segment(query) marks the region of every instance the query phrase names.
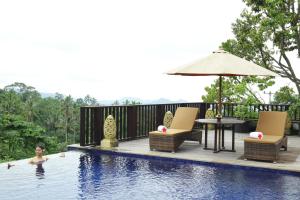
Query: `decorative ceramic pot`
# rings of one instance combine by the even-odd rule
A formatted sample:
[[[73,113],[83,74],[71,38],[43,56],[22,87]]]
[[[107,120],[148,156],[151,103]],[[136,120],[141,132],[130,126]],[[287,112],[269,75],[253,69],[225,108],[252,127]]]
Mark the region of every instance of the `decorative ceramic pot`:
[[[215,114],[213,110],[212,109],[208,109],[205,114],[205,119],[214,119],[215,118]],[[208,124],[208,129],[210,130],[214,129],[214,125],[210,124]]]
[[[104,135],[105,139],[112,139],[116,138],[116,123],[112,115],[109,115],[106,119],[104,123]]]
[[[164,126],[168,128],[170,128],[173,118],[173,116],[172,112],[168,111],[167,111],[164,116],[163,123]]]
[[[211,119],[215,118],[215,114],[213,110],[212,109],[208,109],[205,114],[205,119]]]

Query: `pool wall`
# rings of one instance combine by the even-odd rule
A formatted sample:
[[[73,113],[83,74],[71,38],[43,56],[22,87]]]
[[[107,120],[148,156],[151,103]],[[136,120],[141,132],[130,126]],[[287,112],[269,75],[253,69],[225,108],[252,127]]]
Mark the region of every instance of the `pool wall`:
[[[300,172],[286,170],[280,169],[274,169],[261,167],[247,166],[240,165],[234,164],[223,163],[211,162],[195,160],[180,158],[174,158],[162,156],[150,155],[131,153],[114,150],[100,149],[92,147],[82,147],[68,146],[68,150],[75,150],[87,152],[91,152],[96,154],[100,154],[117,155],[128,157],[146,159],[156,160],[167,161],[176,162],[188,164],[195,164],[207,166],[216,167],[235,169],[251,170],[260,171],[270,172],[274,173],[291,175],[298,176],[300,177]]]

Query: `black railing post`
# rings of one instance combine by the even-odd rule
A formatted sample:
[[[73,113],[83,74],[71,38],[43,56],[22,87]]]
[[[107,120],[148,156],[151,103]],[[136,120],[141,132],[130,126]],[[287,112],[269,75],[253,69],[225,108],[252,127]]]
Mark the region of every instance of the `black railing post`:
[[[180,103],[180,107],[188,107],[187,104],[188,103]]]
[[[101,141],[104,137],[104,124],[105,120],[104,113],[104,109],[105,108],[101,107],[99,109],[99,140]]]
[[[100,107],[95,107],[94,110],[94,114],[93,112],[94,116],[93,115],[94,119],[94,122],[93,120],[94,125],[93,125],[94,127],[93,132],[94,130],[93,136],[94,134],[94,141],[95,145],[100,145],[100,142],[102,138],[101,136],[103,132],[103,127],[101,131],[101,123],[104,123],[100,121],[102,116],[100,114]]]
[[[80,146],[85,146],[86,142],[85,141],[85,120],[86,122],[85,115],[85,107],[81,107],[80,110]]]
[[[200,103],[200,110],[199,117],[200,119],[204,119],[205,118],[205,114],[208,108],[207,103]]]
[[[85,131],[84,129],[85,135],[85,146],[89,145],[90,144],[91,136],[91,130],[90,123],[91,117],[90,112],[91,114],[91,108],[89,107],[85,107],[85,127],[84,125]]]
[[[156,108],[156,127],[158,127],[158,126],[163,124],[163,119],[165,111],[164,106],[165,105],[157,105]]]
[[[137,136],[137,107],[135,106],[128,106],[127,109],[127,129],[128,137],[131,139],[135,139]]]
[[[94,139],[95,133],[95,115],[96,109],[92,107],[91,109],[90,107],[89,117],[90,115],[90,121],[89,119],[90,127],[90,133],[89,144],[95,145],[95,137]]]

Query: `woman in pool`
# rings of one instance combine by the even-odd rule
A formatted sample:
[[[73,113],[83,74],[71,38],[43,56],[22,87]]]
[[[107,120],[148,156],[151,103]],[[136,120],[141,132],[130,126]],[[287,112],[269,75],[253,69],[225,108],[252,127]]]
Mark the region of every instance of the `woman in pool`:
[[[44,147],[41,145],[37,145],[35,150],[36,156],[31,159],[30,159],[29,163],[32,164],[39,164],[44,162],[48,160],[48,158],[44,156],[43,157]]]

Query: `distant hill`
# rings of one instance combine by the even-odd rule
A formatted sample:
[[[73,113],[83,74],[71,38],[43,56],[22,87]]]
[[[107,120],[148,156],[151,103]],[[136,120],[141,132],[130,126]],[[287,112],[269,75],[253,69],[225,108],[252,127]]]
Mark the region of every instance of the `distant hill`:
[[[56,94],[54,93],[50,93],[40,92],[42,98],[55,97]]]
[[[176,100],[171,100],[163,98],[159,98],[161,99],[151,100],[146,100],[142,103],[147,104],[161,104],[176,103],[186,103],[187,101],[182,99]]]
[[[187,101],[182,99],[176,100],[171,100],[163,98],[156,99],[152,100],[146,99],[137,98],[129,97],[123,97],[125,98],[117,99],[117,101],[121,104],[123,104],[126,100],[131,101],[140,102],[142,104],[160,104],[177,103],[186,103]],[[99,103],[103,105],[109,105],[113,104],[116,100],[100,100]]]
[[[119,103],[121,105],[127,100],[132,101],[139,102],[142,104],[160,104],[177,103],[186,103],[187,101],[182,99],[174,100],[172,100],[164,98],[155,99],[153,100],[145,99],[130,97],[124,97],[122,98],[117,100]],[[97,100],[100,105],[112,105],[116,100]],[[42,97],[42,98],[55,97],[56,95],[56,93],[52,93],[42,92],[40,93]],[[67,95],[62,95],[65,96]],[[76,98],[75,96],[74,98]],[[83,96],[82,98],[84,98]]]

